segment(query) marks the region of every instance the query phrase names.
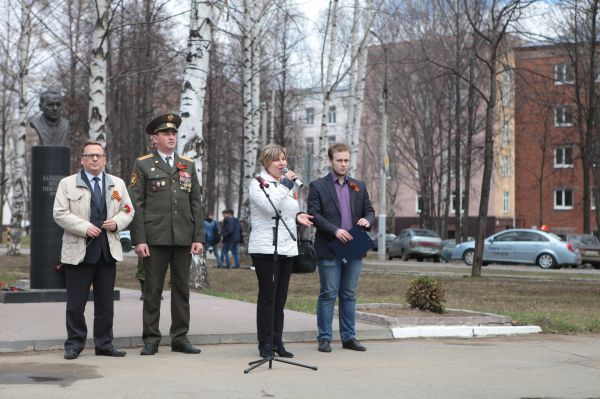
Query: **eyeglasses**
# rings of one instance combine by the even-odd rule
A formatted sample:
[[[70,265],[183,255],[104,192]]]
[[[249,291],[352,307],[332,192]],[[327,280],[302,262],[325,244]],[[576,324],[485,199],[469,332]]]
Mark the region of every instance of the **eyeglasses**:
[[[81,156],[85,158],[92,159],[96,158],[101,159],[105,157],[105,154],[82,154]]]

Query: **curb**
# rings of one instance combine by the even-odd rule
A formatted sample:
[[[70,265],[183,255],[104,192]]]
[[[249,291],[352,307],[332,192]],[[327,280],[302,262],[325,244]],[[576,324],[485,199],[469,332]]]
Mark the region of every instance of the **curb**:
[[[392,328],[392,333],[395,339],[418,338],[471,338],[497,336],[508,336],[524,334],[536,334],[542,331],[539,326],[485,326],[481,327],[459,326],[421,326],[417,327],[398,327]]]

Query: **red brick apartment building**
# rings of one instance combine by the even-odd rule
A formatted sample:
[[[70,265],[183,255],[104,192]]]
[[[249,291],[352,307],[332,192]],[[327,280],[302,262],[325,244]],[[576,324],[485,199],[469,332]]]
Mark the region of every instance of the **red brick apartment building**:
[[[543,224],[549,225],[554,233],[583,232],[583,180],[574,105],[573,67],[564,47],[556,45],[519,46],[515,51],[515,204],[517,227],[539,227]],[[591,211],[590,219],[591,230],[596,230],[595,211]]]

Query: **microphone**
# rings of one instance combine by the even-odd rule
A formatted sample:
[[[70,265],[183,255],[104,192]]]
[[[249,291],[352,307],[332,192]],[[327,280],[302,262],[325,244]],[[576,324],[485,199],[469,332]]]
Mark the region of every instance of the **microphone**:
[[[304,185],[301,181],[300,179],[296,178],[295,180],[294,178],[294,183],[299,187],[297,188],[302,188]],[[290,170],[286,167],[282,169],[282,170],[284,174],[288,172]]]
[[[269,187],[269,183],[263,178],[259,175],[256,175],[255,178],[259,183],[262,187],[268,188]]]

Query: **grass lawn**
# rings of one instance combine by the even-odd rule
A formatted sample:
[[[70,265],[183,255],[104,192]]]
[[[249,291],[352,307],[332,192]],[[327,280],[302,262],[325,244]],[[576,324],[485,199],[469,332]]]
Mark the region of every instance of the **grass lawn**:
[[[511,316],[516,324],[524,325],[531,324],[539,325],[545,333],[600,334],[600,282],[597,276],[579,276],[575,279],[569,279],[569,275],[545,273],[537,278],[514,278],[522,273],[503,272],[501,276],[487,275],[485,269],[481,278],[466,277],[461,274],[434,277],[441,282],[446,291],[446,307],[495,313]],[[414,276],[403,274],[379,273],[363,273],[358,292],[359,303],[393,303],[406,304],[404,293]],[[209,268],[210,289],[202,293],[255,303],[257,292],[257,281],[254,272],[247,269],[237,270],[220,270]],[[314,314],[319,290],[318,273],[304,275],[293,275],[290,284],[287,308]],[[19,278],[29,278],[29,256],[14,257],[0,256],[0,281],[10,285]],[[118,264],[117,287],[139,289],[139,284],[135,278],[136,258],[127,257],[125,262]]]

